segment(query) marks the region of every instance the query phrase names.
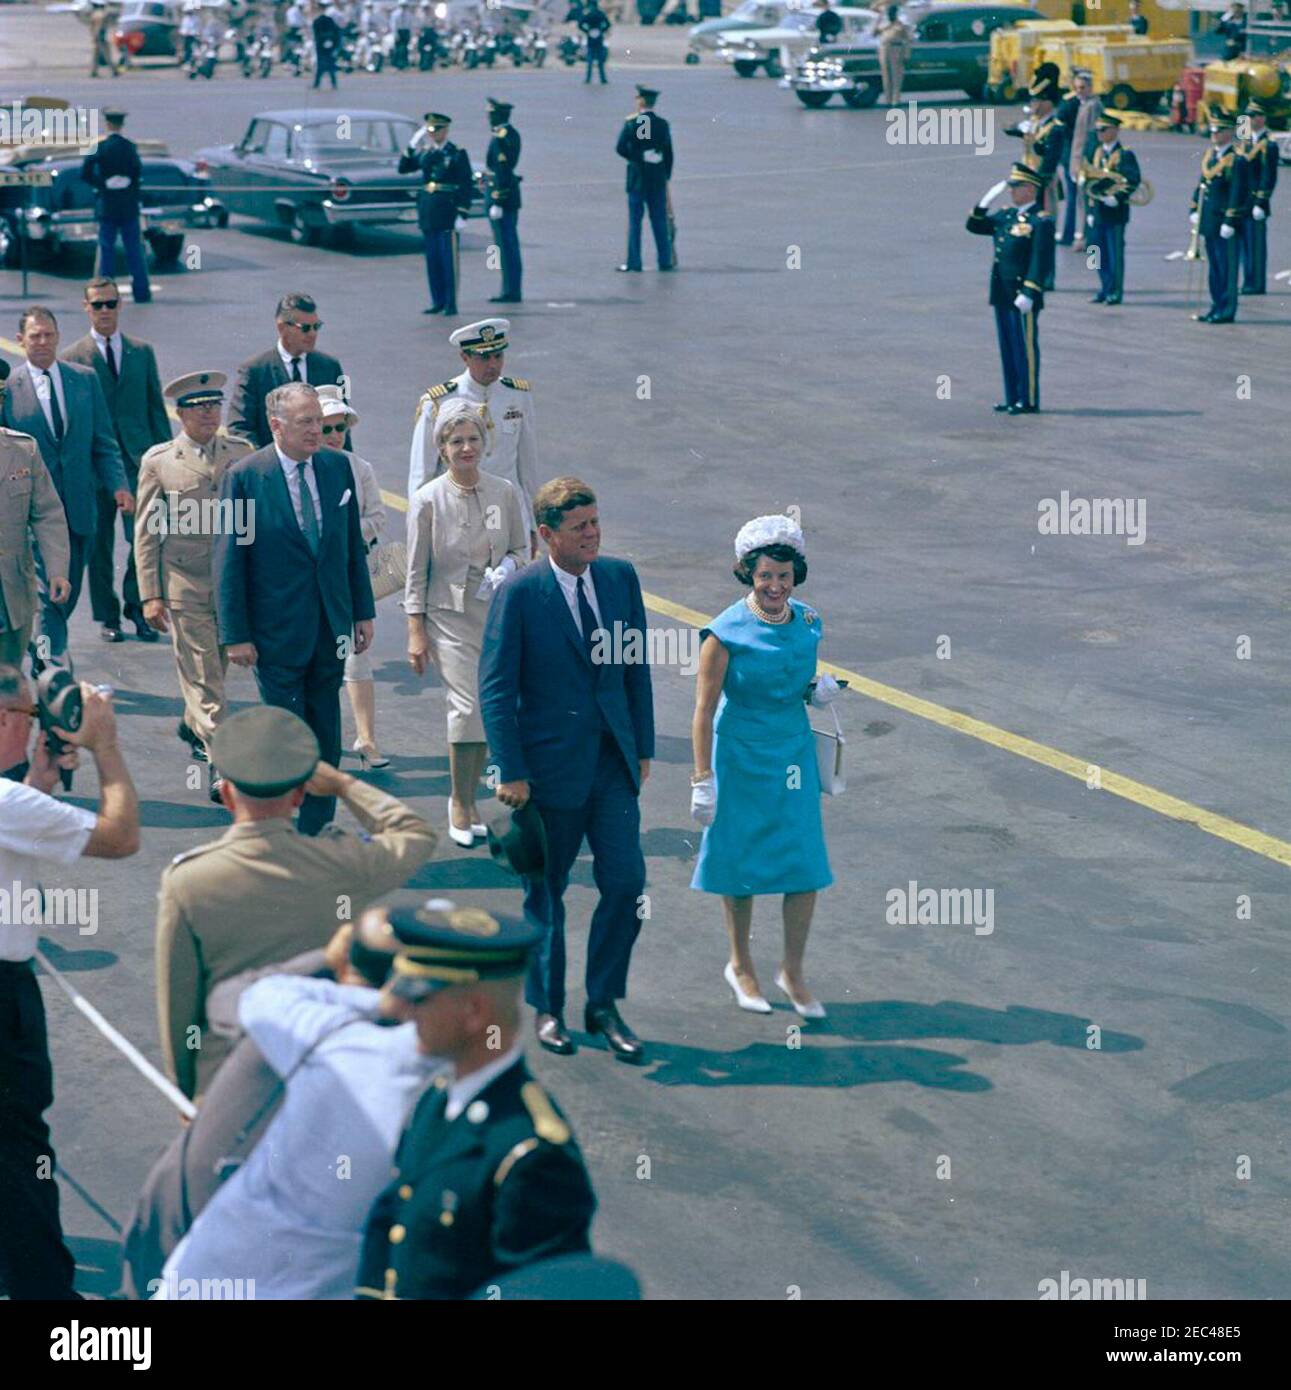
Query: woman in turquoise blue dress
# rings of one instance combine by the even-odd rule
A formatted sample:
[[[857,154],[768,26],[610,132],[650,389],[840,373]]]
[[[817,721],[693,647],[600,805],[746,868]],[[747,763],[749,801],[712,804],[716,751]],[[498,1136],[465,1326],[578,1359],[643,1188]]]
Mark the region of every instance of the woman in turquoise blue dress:
[[[772,1011],[759,986],[749,947],[754,896],[783,894],[784,955],[775,982],[803,1018],[824,1018],[824,1010],[805,985],[803,959],[817,892],[832,882],[821,819],[821,790],[807,702],[828,705],[840,688],[828,675],[815,680],[821,621],[817,611],[790,596],[807,572],[802,532],[788,516],[768,516],[751,520],[737,536],[735,577],[751,591],[719,615],[702,633],[696,707],[693,723],[692,815],[706,826],[692,883],[694,889],[722,895],[731,953],[724,975],[742,1009],[763,1013]]]

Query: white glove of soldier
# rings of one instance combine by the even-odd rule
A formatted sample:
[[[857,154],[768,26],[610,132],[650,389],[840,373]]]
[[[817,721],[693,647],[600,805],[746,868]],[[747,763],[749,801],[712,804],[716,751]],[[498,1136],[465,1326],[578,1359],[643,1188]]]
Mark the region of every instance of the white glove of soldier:
[[[1220,237],[1225,240],[1232,239],[1235,235],[1235,229],[1230,223],[1224,223],[1220,229]]]
[[[711,825],[714,819],[716,802],[715,777],[711,774],[697,783],[692,783],[691,798],[691,816],[698,823],[705,826]]]
[[[488,215],[491,220],[500,220],[504,214],[504,210],[499,204],[492,204],[489,209]]]
[[[823,674],[817,679],[811,695],[810,704],[817,708],[826,708],[842,694],[842,688],[834,677],[828,674]]]
[[[409,151],[415,151],[428,139],[430,134],[429,129],[424,125],[416,131],[410,142],[409,147]]]
[[[1267,215],[1265,211],[1262,207],[1257,206],[1252,209],[1252,216],[1255,221],[1259,222],[1264,221]]]
[[[1118,206],[1118,199],[1113,195],[1104,195],[1100,200],[1104,206],[1114,208]]]
[[[1091,213],[1086,219],[1087,225],[1091,228],[1095,226],[1095,218]]]
[[[1019,294],[1014,301],[1014,307],[1020,312],[1025,314],[1031,312],[1034,306],[1034,302],[1032,298],[1025,294]]]
[[[1007,186],[1007,180],[1001,180],[992,186],[982,197],[979,201],[977,206],[984,209],[998,197],[1003,193]]]
[[[1196,229],[1199,225],[1200,216],[1198,212],[1194,212],[1190,214],[1190,226]]]

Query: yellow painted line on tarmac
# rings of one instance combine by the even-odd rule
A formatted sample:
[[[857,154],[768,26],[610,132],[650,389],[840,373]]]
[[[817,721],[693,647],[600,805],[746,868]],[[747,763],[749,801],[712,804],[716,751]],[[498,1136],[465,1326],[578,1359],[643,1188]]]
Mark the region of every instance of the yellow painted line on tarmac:
[[[850,683],[850,689],[913,716],[947,728],[1069,776],[1087,785],[1092,771],[1097,768],[1101,791],[1117,796],[1163,816],[1196,826],[1199,830],[1284,865],[1291,866],[1291,843],[1109,770],[1092,761],[1075,757],[1052,747],[866,677],[854,670],[822,661],[821,669]],[[711,616],[647,591],[643,596],[647,610],[695,627],[703,627],[712,621]],[[383,490],[382,500],[398,510],[407,511],[406,498]]]

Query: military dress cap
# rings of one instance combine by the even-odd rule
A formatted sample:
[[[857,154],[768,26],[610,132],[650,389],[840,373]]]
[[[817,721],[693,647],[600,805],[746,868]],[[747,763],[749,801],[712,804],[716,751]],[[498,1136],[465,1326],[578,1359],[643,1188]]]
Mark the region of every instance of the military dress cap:
[[[1052,101],[1056,101],[1061,94],[1060,71],[1055,63],[1046,61],[1038,65],[1032,77],[1028,90],[1030,97]]]
[[[656,100],[660,94],[658,90],[649,87],[642,84],[636,84],[636,93],[642,98],[648,101]]]
[[[521,876],[536,876],[544,871],[547,854],[547,842],[544,822],[536,806],[531,802],[503,817],[499,817],[487,827],[487,837],[490,853],[496,862]]]
[[[1267,109],[1264,104],[1256,100],[1251,100],[1244,109],[1242,114],[1249,117],[1254,116],[1267,117],[1268,113]]]
[[[498,101],[492,98],[487,98],[490,118],[495,124],[505,124],[509,119],[513,108],[513,104]]]
[[[476,356],[486,356],[505,351],[508,346],[508,336],[511,322],[504,318],[489,318],[457,329],[450,335],[449,342],[461,351]]]
[[[248,795],[267,799],[282,796],[308,781],[320,760],[320,752],[317,738],[307,724],[295,714],[277,707],[261,705],[239,711],[220,724],[212,737],[210,749],[211,760],[223,777]]]
[[[451,899],[431,898],[418,907],[391,906],[388,915],[389,929],[397,944],[392,975],[392,993],[412,1004],[443,988],[515,977],[525,972],[530,951],[543,938],[544,928],[523,918],[496,915],[477,907],[459,905]]]
[[[1027,185],[1038,189],[1043,187],[1045,182],[1043,175],[1039,172],[1022,163],[1015,163],[1011,169],[1007,182],[1010,186]]]
[[[1236,116],[1226,111],[1215,110],[1210,113],[1209,120],[1209,126],[1212,131],[1219,130],[1233,129],[1236,124]]]
[[[1119,128],[1122,123],[1121,117],[1115,113],[1109,110],[1102,110],[1095,119],[1094,123],[1097,128],[1101,126],[1108,127]]]
[[[127,113],[117,108],[109,108],[102,111],[104,120],[110,123],[121,123],[125,121]]]
[[[424,124],[432,130],[449,127],[452,123],[452,117],[442,113],[428,112],[423,115]]]
[[[163,397],[173,401],[179,409],[207,403],[216,403],[224,401],[223,390],[227,380],[226,373],[211,371],[190,373],[170,381],[163,389]]]

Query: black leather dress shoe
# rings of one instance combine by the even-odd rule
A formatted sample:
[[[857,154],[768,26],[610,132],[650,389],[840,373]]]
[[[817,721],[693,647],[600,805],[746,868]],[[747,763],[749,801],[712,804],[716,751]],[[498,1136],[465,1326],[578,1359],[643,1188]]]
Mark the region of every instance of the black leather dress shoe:
[[[573,1054],[575,1050],[573,1042],[560,1015],[540,1013],[535,1018],[535,1030],[538,1041],[544,1049],[557,1055],[567,1056]]]
[[[1118,295],[1108,296],[1105,302],[1109,305],[1120,305],[1122,302],[1122,297]]]
[[[177,728],[177,738],[189,745],[193,756],[196,760],[204,762],[209,761],[206,749],[196,734],[181,719]]]
[[[1010,408],[1010,402],[1001,402],[995,404],[992,408],[994,412],[1001,413],[1007,412]]]
[[[101,626],[100,637],[106,643],[120,643],[126,640],[118,625],[106,623]]]
[[[1207,313],[1199,314],[1193,316],[1194,320],[1200,323],[1204,323],[1208,324],[1213,322],[1213,315],[1208,312]]]
[[[518,303],[522,302],[522,297],[518,295],[514,296],[503,295],[500,295],[489,298],[488,303]]]
[[[645,1047],[623,1020],[614,1004],[596,1006],[588,1004],[585,1013],[585,1027],[589,1033],[603,1035],[617,1060],[636,1065],[642,1064],[645,1060]]]
[[[1005,412],[1010,415],[1018,415],[1024,412],[1024,407],[1019,404],[1009,404]]]
[[[1093,297],[1089,300],[1090,303],[1097,304],[1104,304],[1108,302],[1107,296],[1100,294]]]
[[[212,768],[212,773],[209,790],[209,798],[211,802],[217,805],[222,805],[221,789],[223,784],[223,779]]]
[[[159,640],[159,632],[148,623],[141,610],[137,609],[126,610],[125,618],[135,627],[138,640],[151,643]]]
[[[440,314],[444,312],[442,308],[434,306],[430,306],[422,311],[423,315],[427,315]]]

